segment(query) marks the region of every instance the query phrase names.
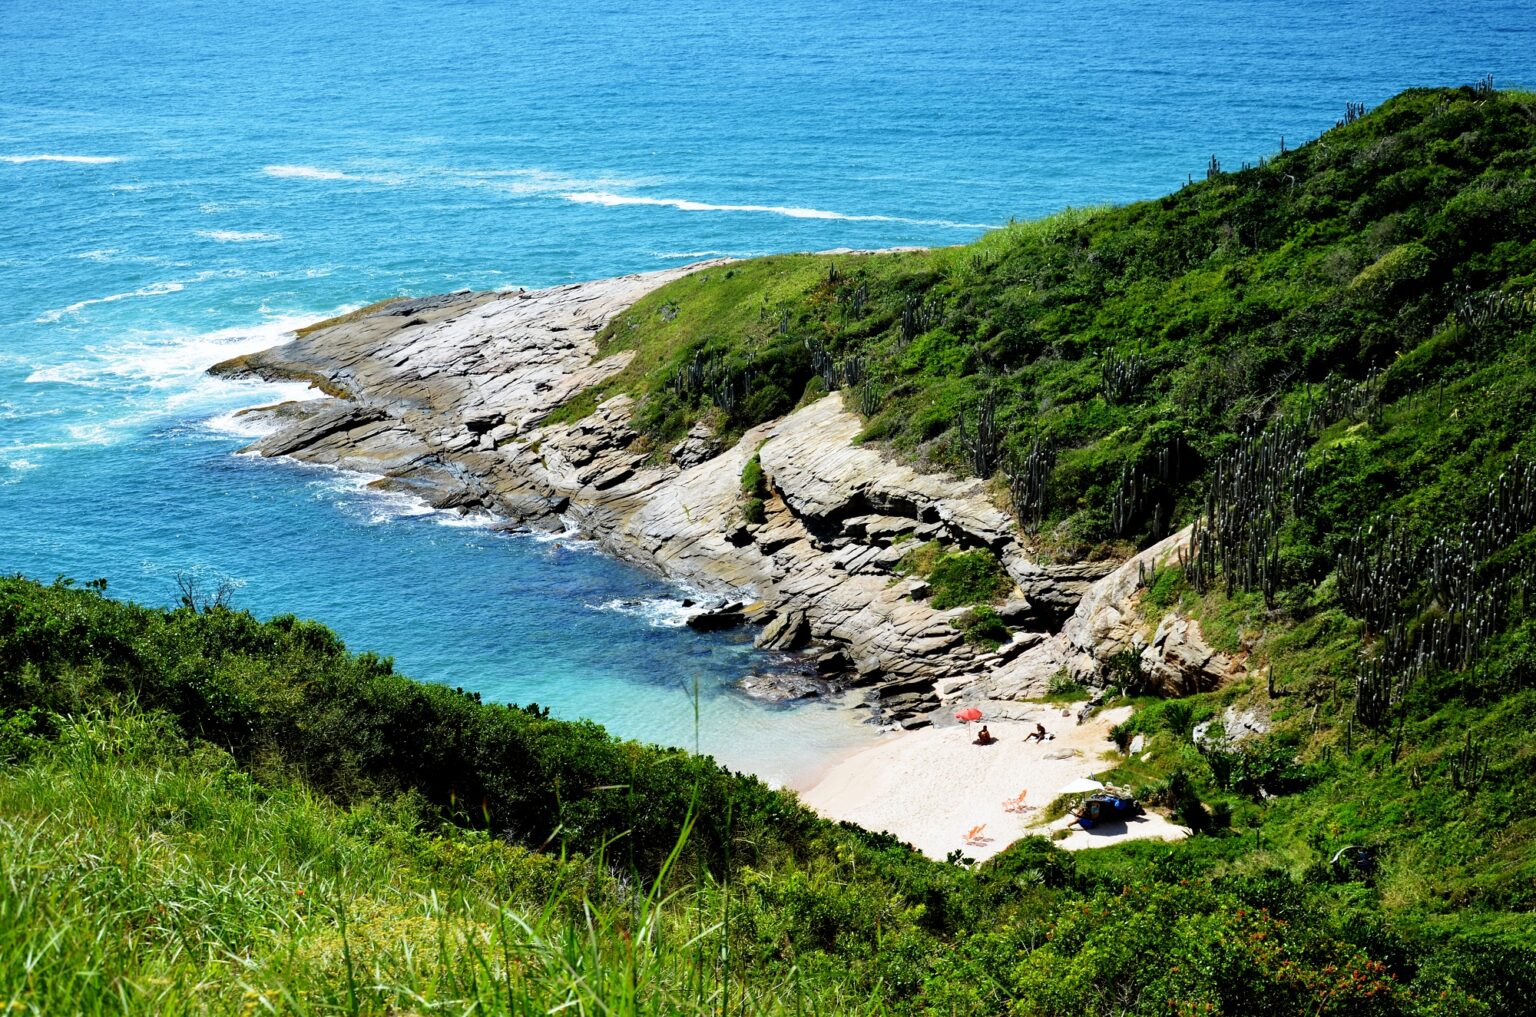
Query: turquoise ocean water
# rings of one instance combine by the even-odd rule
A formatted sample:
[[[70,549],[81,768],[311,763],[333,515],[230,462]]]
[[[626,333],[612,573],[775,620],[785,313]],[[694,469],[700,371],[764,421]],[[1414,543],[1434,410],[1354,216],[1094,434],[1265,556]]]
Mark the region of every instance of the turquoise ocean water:
[[[263,615],[289,610],[331,623],[354,646],[393,655],[403,672],[599,720],[620,734],[693,747],[775,780],[798,780],[871,734],[827,708],[770,709],[742,699],[729,684],[761,662],[747,644],[676,627],[679,591],[580,546],[504,536],[370,493],[345,475],[233,456],[247,438],[229,413],[293,390],[213,381],[202,370],[225,356],[274,344],[294,325],[392,294],[553,283],[673,265],[716,254],[967,242],[988,225],[1077,205],[1154,197],[1201,173],[1213,152],[1229,167],[1319,134],[1354,100],[1374,105],[1405,86],[1468,83],[1492,72],[1499,83],[1536,86],[1536,5],[1529,0],[1474,2],[1043,2],[512,3],[477,0],[334,0],[328,4],[4,0],[0,15],[0,571],[109,579],[111,592],[151,602],[173,601],[178,571],[239,582],[236,603]]]

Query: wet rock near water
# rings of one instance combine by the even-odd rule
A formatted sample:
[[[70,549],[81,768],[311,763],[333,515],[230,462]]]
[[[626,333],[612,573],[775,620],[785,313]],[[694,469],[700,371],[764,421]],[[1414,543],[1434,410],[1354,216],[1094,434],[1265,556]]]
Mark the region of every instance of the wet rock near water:
[[[773,703],[783,703],[813,698],[825,698],[833,692],[833,685],[826,680],[800,671],[786,672],[772,672],[748,675],[740,681],[739,686],[744,692],[754,698]]]
[[[726,630],[742,626],[748,622],[748,613],[744,610],[745,605],[740,602],[730,602],[693,614],[686,619],[687,626],[696,631],[705,632]]]

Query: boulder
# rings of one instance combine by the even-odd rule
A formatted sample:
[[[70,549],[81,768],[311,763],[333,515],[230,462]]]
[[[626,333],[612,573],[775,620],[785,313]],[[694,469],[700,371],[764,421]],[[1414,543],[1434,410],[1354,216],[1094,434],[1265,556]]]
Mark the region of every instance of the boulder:
[[[846,652],[839,648],[832,648],[824,651],[815,658],[815,665],[818,673],[824,675],[846,673],[852,666],[852,661]]]
[[[737,627],[746,623],[747,617],[740,603],[731,603],[695,614],[687,618],[686,623],[688,627],[696,631],[720,631]]]
[[[755,698],[775,703],[783,703],[802,699],[824,697],[830,692],[832,686],[826,681],[807,674],[790,672],[777,672],[748,675],[739,682],[739,687],[747,694]]]
[[[1176,612],[1169,612],[1159,623],[1150,643],[1141,653],[1142,669],[1148,683],[1161,694],[1169,696],[1184,696],[1213,689],[1220,685],[1232,671],[1232,659],[1212,648],[1204,639],[1198,621],[1184,617]]]
[[[1037,619],[1039,615],[1037,611],[1030,601],[1024,598],[1015,598],[1008,601],[995,609],[1002,621],[1007,625],[1014,628],[1022,627]]]
[[[790,611],[780,615],[765,626],[755,641],[755,645],[764,649],[787,651],[799,650],[809,643],[811,635],[809,622],[802,611]]]
[[[313,445],[325,438],[383,420],[388,416],[382,409],[338,401],[292,426],[258,441],[254,448],[266,457],[289,455]]]
[[[671,458],[681,469],[688,469],[714,458],[721,450],[721,443],[715,435],[713,429],[701,420],[694,425],[682,442],[673,447],[670,451]]]

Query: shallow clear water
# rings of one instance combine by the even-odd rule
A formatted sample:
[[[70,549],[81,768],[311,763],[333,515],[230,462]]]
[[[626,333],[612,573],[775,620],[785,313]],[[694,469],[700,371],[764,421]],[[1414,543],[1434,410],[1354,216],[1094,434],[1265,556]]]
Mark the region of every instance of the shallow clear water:
[[[1496,80],[1536,87],[1536,7],[1526,0],[1457,5],[1423,2],[1129,2],[650,4],[334,0],[327,5],[9,0],[0,34],[0,279],[0,570],[109,578],[113,592],[156,603],[173,600],[179,570],[239,580],[236,603],[263,614],[289,610],[330,622],[355,646],[393,654],[403,672],[599,720],[623,735],[694,746],[776,780],[796,780],[871,734],[827,708],[770,709],[740,698],[729,684],[761,661],[741,643],[672,626],[674,589],[578,546],[497,535],[367,493],[346,476],[232,456],[244,441],[227,413],[293,391],[210,380],[202,369],[234,353],[273,344],[292,325],[388,295],[566,281],[671,265],[714,254],[966,242],[988,225],[1077,205],[1153,197],[1202,172],[1211,153],[1231,167],[1319,133],[1353,100],[1375,104],[1403,87]]]

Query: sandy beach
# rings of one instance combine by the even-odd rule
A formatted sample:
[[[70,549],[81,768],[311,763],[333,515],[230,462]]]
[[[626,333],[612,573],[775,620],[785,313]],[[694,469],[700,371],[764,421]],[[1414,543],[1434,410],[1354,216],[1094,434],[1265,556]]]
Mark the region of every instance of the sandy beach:
[[[1076,706],[1064,717],[1059,706],[1042,705],[1013,719],[984,720],[997,742],[983,747],[972,743],[980,724],[943,726],[888,734],[877,744],[834,765],[818,782],[800,793],[803,802],[828,818],[852,821],[872,830],[887,830],[934,859],[943,859],[956,848],[979,861],[997,854],[1015,840],[1030,834],[1049,836],[1066,825],[1066,819],[1041,824],[1040,812],[1068,782],[1110,769],[1115,748],[1108,731],[1130,715],[1130,707],[1101,711],[1080,725],[1075,723]],[[1057,845],[1069,849],[1104,846],[1129,839],[1180,839],[1189,832],[1152,812],[1128,824],[1109,824],[1088,832],[1077,828]],[[1003,806],[1022,792],[1033,811],[1010,813]],[[1038,721],[1053,737],[1043,743],[1026,737]],[[975,844],[966,844],[965,835],[979,825],[986,827]]]

